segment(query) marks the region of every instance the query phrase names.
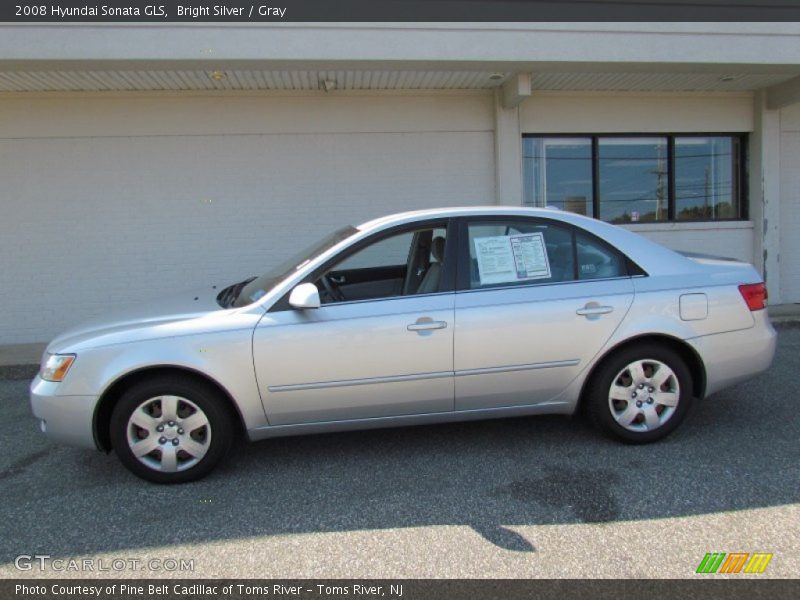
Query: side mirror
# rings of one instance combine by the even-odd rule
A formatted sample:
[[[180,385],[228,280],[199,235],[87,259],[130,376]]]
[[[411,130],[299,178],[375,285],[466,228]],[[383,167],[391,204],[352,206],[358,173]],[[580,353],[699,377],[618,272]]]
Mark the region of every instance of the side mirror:
[[[296,309],[315,309],[320,308],[321,303],[318,288],[312,283],[304,283],[296,286],[292,291],[289,297],[289,304]]]

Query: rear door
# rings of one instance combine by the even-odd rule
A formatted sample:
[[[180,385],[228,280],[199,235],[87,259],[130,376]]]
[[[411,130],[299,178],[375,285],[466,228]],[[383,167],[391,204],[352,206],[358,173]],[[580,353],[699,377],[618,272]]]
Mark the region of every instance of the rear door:
[[[554,400],[601,349],[622,321],[633,300],[633,285],[627,271],[627,261],[621,254],[600,240],[581,230],[552,220],[516,217],[494,218],[481,217],[461,221],[454,357],[456,410],[493,408],[539,404]]]

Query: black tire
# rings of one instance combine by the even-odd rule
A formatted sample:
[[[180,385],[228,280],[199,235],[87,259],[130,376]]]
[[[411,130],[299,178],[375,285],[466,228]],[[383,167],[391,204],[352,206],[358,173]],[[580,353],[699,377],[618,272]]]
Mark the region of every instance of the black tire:
[[[165,484],[183,483],[200,479],[212,471],[229,452],[234,436],[234,423],[231,411],[219,393],[210,386],[188,376],[174,375],[157,377],[136,384],[124,393],[115,406],[110,419],[110,437],[112,446],[123,465],[140,478],[156,483]],[[203,436],[208,435],[207,448],[202,458],[183,463],[184,467],[170,473],[146,464],[135,456],[128,442],[129,421],[134,411],[147,401],[162,396],[177,396],[190,402],[203,412],[209,423],[196,433]],[[180,407],[188,411],[188,403],[179,402]],[[157,452],[149,456],[160,456],[161,449]],[[178,453],[182,448],[176,447]],[[150,462],[156,461],[149,457]]]
[[[685,418],[693,403],[693,390],[691,373],[682,357],[669,347],[651,343],[624,348],[605,359],[593,375],[587,387],[584,400],[586,404],[587,412],[593,424],[607,435],[627,443],[638,444],[650,443],[662,439],[676,429]],[[673,393],[678,399],[677,404],[668,416],[664,416],[664,422],[652,429],[634,431],[620,424],[614,416],[614,410],[621,416],[629,405],[632,410],[640,413],[628,427],[646,427],[644,410],[659,410],[658,401],[653,404],[648,402],[650,397],[657,397],[658,392],[648,394],[649,387],[640,390],[638,385],[631,383],[631,389],[640,394],[636,399],[614,402],[614,406],[620,408],[612,408],[610,397],[612,383],[628,384],[632,371],[624,369],[639,361],[644,361],[646,366],[644,372],[654,373],[651,361],[657,361],[667,366],[672,372],[679,388]],[[635,403],[643,399],[643,406],[640,410]],[[668,392],[673,378],[665,386]],[[668,407],[661,406],[662,414]]]

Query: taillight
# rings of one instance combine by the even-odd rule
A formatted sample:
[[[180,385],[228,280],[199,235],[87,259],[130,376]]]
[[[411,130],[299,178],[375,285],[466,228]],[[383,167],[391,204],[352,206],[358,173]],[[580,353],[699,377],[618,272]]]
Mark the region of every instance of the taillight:
[[[765,309],[768,296],[765,284],[763,283],[749,284],[744,284],[739,286],[739,290],[748,307],[752,311]]]

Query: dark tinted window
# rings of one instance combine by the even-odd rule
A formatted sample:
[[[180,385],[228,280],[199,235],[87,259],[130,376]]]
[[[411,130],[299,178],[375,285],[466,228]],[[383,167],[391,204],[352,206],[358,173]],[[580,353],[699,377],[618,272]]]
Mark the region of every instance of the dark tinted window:
[[[600,202],[600,214],[603,220],[618,223],[660,221],[668,219],[668,146],[666,137],[610,137],[598,139],[598,159],[599,165],[598,190]]]
[[[552,137],[523,138],[523,175],[525,204],[553,207],[593,217],[592,146],[592,138]]]
[[[739,184],[740,178],[739,153],[739,138],[726,136],[675,137],[675,219],[682,220],[732,219],[739,217]]]
[[[576,135],[524,136],[522,141],[523,157],[523,204],[538,207],[550,206],[620,224],[641,222],[737,219],[746,218],[746,192],[743,180],[747,141],[745,135],[718,134]]]

